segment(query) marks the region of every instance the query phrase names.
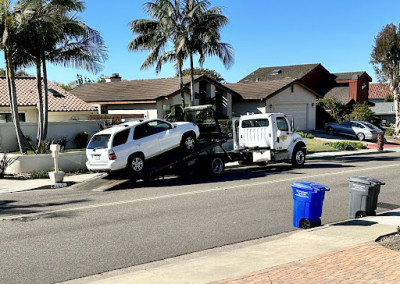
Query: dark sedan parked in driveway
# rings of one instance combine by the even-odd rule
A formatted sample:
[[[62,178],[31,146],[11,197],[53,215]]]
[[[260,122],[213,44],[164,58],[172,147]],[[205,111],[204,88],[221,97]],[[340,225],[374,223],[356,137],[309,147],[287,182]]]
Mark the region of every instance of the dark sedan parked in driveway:
[[[361,121],[345,121],[341,123],[326,123],[324,127],[328,134],[337,134],[354,137],[361,141],[366,140],[375,140],[379,134],[384,134],[384,131],[372,124],[367,122]]]

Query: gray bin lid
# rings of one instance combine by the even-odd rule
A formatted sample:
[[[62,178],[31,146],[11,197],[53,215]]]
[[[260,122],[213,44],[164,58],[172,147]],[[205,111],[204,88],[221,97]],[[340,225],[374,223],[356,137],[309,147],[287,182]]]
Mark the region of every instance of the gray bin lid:
[[[351,182],[362,184],[375,186],[378,185],[385,185],[385,182],[382,181],[371,177],[361,176],[360,176],[349,177],[348,181]]]

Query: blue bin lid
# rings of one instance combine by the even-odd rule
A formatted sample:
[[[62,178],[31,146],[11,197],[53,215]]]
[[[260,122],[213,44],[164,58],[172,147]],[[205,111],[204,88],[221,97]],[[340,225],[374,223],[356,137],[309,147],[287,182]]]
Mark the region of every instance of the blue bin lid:
[[[316,192],[323,191],[329,191],[330,189],[329,187],[318,183],[310,182],[306,182],[306,181],[304,182],[298,182],[292,183],[289,185],[293,188],[301,189],[303,190]]]

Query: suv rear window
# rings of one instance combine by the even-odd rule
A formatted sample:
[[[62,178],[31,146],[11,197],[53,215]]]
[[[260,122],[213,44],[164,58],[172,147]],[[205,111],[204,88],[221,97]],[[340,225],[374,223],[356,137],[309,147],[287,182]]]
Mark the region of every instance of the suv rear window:
[[[111,135],[109,134],[102,134],[100,135],[94,135],[89,144],[87,147],[89,149],[93,149],[98,148],[96,149],[106,148],[108,147],[108,143]]]

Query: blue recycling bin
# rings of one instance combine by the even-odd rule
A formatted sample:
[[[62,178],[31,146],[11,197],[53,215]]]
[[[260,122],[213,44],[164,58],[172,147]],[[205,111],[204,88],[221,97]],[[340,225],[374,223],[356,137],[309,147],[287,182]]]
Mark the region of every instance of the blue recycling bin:
[[[321,225],[321,221],[322,209],[325,192],[331,190],[326,186],[321,184],[310,182],[296,182],[289,185],[292,187],[294,203],[293,210],[293,226],[305,229]]]

